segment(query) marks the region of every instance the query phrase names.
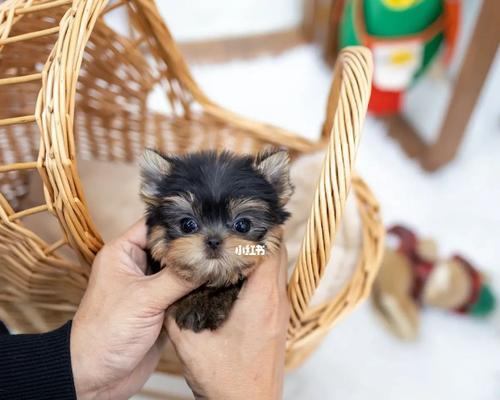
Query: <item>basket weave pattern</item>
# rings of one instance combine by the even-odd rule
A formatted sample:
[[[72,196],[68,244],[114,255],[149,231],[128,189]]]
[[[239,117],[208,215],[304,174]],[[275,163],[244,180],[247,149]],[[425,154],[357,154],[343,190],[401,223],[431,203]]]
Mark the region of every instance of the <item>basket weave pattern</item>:
[[[270,145],[286,146],[294,159],[305,153],[326,147],[326,153],[300,255],[288,288],[292,307],[287,346],[287,365],[290,369],[300,364],[337,320],[367,296],[379,265],[382,251],[383,231],[377,203],[367,186],[352,171],[370,91],[372,65],[370,53],[364,48],[349,48],[342,52],[337,63],[321,139],[316,144],[281,128],[249,120],[222,108],[208,99],[193,79],[155,5],[152,0],[122,0],[110,4],[102,0],[6,0],[0,8],[0,318],[19,331],[38,331],[50,329],[71,318],[86,287],[92,261],[103,243],[89,213],[77,169],[76,158],[134,162],[146,145],[178,154],[203,149],[223,149],[254,153]],[[312,309],[309,302],[325,271],[350,186],[356,197],[363,227],[363,246],[356,269],[349,284],[327,303]],[[23,219],[38,213],[48,213],[60,227],[61,237],[50,244],[42,239],[43,234],[26,229]],[[28,208],[20,207],[29,179],[42,179],[45,203]],[[130,21],[130,34],[120,34],[107,23],[108,14],[123,12]],[[164,113],[151,111],[148,100],[152,90],[162,90],[168,103]],[[166,372],[176,370],[176,365],[167,355],[159,367]]]

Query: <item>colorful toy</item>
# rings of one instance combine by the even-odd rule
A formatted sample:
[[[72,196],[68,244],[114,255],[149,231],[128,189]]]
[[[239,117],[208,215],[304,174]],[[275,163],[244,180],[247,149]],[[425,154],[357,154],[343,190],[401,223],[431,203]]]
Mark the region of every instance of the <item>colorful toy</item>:
[[[421,240],[410,230],[402,226],[395,226],[388,230],[386,250],[380,271],[375,281],[372,298],[375,308],[385,324],[396,336],[406,340],[413,340],[418,336],[420,311],[423,307],[428,306],[472,316],[481,317],[490,315],[495,308],[496,301],[491,289],[482,273],[461,255],[454,255],[447,259],[439,259],[437,255],[437,245],[431,240]]]
[[[460,10],[460,4],[458,0],[346,0],[341,9],[339,43],[339,48],[361,44],[370,48],[374,58],[374,75],[369,110],[376,115],[396,115],[401,109],[404,93],[416,79],[423,74],[435,57],[442,43],[446,43],[445,60],[449,60],[456,40]]]

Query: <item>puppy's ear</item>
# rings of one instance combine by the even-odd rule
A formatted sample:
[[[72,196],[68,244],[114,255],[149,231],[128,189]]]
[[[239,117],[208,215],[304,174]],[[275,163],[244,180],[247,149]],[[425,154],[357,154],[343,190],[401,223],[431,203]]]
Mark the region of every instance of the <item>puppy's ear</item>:
[[[288,201],[293,193],[294,188],[290,180],[289,164],[290,160],[288,152],[284,149],[278,149],[274,148],[269,150],[264,150],[257,155],[254,162],[254,166],[275,189],[278,195],[280,207],[281,206],[285,205]]]
[[[170,173],[172,165],[168,159],[160,153],[152,149],[146,149],[143,154],[139,163],[140,167],[141,183],[140,192],[144,201],[151,204],[156,204],[157,200],[159,184],[164,177]]]

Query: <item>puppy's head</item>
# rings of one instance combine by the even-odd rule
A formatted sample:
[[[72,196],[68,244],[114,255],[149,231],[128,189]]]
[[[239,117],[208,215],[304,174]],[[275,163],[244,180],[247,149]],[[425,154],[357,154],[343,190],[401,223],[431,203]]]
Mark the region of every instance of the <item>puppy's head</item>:
[[[247,274],[258,259],[257,255],[275,251],[279,246],[280,226],[290,215],[284,208],[293,191],[289,176],[289,156],[285,150],[272,150],[260,153],[256,157],[235,155],[228,152],[217,153],[213,152],[192,153],[181,157],[163,155],[153,150],[146,150],[141,161],[141,195],[146,204],[148,232],[148,246],[153,258],[165,266],[173,268],[183,277],[194,282],[219,286],[235,282]]]

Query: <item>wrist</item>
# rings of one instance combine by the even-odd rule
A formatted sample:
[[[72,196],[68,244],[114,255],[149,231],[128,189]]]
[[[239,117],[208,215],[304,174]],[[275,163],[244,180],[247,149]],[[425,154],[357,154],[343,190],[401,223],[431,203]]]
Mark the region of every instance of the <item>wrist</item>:
[[[95,375],[96,367],[92,359],[92,358],[96,351],[89,346],[83,345],[84,339],[83,341],[76,325],[75,327],[75,322],[73,322],[70,337],[70,344],[71,364],[76,396],[78,400],[92,400],[100,398],[99,393],[101,392]]]

